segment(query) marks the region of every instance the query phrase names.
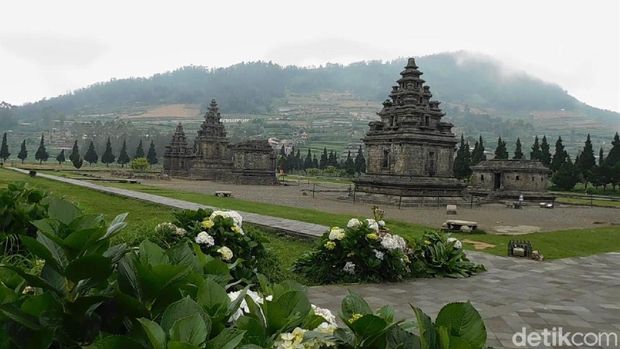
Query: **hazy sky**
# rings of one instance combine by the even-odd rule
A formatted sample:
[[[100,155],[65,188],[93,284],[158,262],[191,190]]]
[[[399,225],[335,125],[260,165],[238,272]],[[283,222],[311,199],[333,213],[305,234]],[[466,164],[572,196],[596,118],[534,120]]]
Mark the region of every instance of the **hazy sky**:
[[[100,81],[133,76],[145,76],[187,65],[226,66],[243,61],[270,60],[281,64],[316,65],[328,62],[346,63],[370,59],[391,59],[404,56],[416,56],[448,51],[466,50],[494,56],[511,68],[525,70],[544,80],[556,83],[581,100],[598,107],[620,111],[620,38],[619,29],[620,9],[617,0],[584,0],[580,1],[554,0],[356,1],[320,0],[304,1],[181,1],[64,1],[20,1],[3,1],[0,11],[0,99],[15,104],[53,96]]]

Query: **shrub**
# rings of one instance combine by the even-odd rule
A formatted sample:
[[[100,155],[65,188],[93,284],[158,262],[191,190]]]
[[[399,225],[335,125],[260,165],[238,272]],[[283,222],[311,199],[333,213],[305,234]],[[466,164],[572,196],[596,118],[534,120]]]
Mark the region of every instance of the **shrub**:
[[[461,242],[457,239],[448,237],[446,234],[435,232],[425,232],[422,237],[418,238],[413,245],[414,247],[411,254],[413,262],[412,270],[415,276],[422,277],[435,277],[439,276],[456,277],[466,277],[486,270],[483,265],[470,262],[463,251]]]
[[[256,282],[258,273],[264,274],[272,281],[279,281],[283,274],[278,261],[274,254],[267,250],[259,236],[251,229],[244,229],[242,217],[235,211],[216,211],[200,209],[196,211],[186,210],[175,213],[175,223],[161,223],[156,229],[159,233],[164,229],[164,244],[169,245],[184,239],[189,239],[198,244],[203,252],[215,258],[219,258],[232,266],[231,271],[234,278],[241,281],[245,284]]]
[[[294,263],[293,270],[300,273],[312,282],[323,284],[342,282],[367,282],[398,281],[409,277],[468,276],[484,270],[484,266],[469,262],[464,253],[460,241],[448,237],[442,233],[427,233],[412,245],[408,245],[404,239],[388,230],[383,219],[383,210],[373,207],[374,218],[361,221],[353,217],[345,228],[334,227],[320,238],[314,250],[303,255]]]
[[[23,183],[10,183],[6,188],[0,189],[0,253],[7,255],[23,252],[21,246],[21,236],[34,236],[36,232],[36,227],[30,223],[35,220],[41,219],[47,216],[46,192],[34,188]]]
[[[131,161],[130,165],[133,170],[140,171],[145,171],[148,169],[149,165],[148,160],[143,157],[139,157],[141,158],[136,158]]]

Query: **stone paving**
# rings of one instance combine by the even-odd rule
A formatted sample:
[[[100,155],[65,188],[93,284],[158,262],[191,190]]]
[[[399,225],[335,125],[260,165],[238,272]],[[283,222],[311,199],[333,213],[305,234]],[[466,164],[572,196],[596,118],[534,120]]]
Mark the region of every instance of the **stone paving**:
[[[488,331],[488,345],[497,348],[513,348],[512,335],[524,327],[530,331],[563,327],[564,331],[598,332],[611,331],[620,336],[620,253],[614,253],[542,262],[495,256],[478,252],[467,252],[473,261],[485,264],[488,271],[466,279],[419,279],[397,283],[336,285],[311,287],[308,292],[313,303],[336,312],[340,310],[340,301],[349,290],[361,294],[374,308],[388,304],[394,307],[399,318],[411,318],[413,314],[409,304],[415,304],[434,318],[442,306],[450,302],[470,300],[485,320]]]
[[[122,196],[181,209],[190,209],[195,210],[199,208],[208,208],[215,209],[217,208],[186,201],[161,196],[118,188],[102,186],[86,181],[67,178],[41,173],[37,173],[37,177],[41,177],[91,189],[114,195]],[[310,237],[319,237],[329,228],[322,225],[269,216],[246,212],[238,211],[243,217],[245,222],[268,229],[280,232]],[[12,170],[27,174],[29,171],[16,168],[9,168]]]
[[[335,285],[311,287],[308,292],[313,303],[330,309],[335,313],[339,312],[341,299],[350,290],[360,294],[374,307],[390,304],[394,307],[399,318],[411,318],[413,314],[408,304],[415,304],[434,318],[442,306],[450,302],[470,300],[484,318],[488,332],[488,345],[497,348],[513,348],[512,335],[524,327],[529,331],[562,327],[565,332],[614,332],[620,338],[620,253],[608,253],[599,255],[541,262],[502,257],[476,252],[467,252],[472,260],[484,264],[488,271],[467,279],[419,279],[397,283]],[[195,209],[206,206],[186,201],[117,188],[100,186],[89,182],[44,174],[38,176],[108,193],[183,209]],[[249,223],[280,231],[309,236],[318,236],[327,230],[326,226],[244,212],[240,212]],[[29,171],[12,168],[25,174]]]

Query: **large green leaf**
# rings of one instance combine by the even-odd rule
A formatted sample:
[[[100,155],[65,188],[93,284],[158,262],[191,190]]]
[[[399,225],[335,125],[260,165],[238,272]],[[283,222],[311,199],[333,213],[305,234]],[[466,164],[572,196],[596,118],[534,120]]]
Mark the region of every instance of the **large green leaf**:
[[[24,235],[20,237],[23,244],[27,249],[31,253],[36,256],[42,259],[48,264],[52,266],[57,269],[61,269],[60,262],[52,253],[48,248],[38,241],[28,236]],[[53,241],[49,240],[55,245],[57,246]]]
[[[45,293],[40,295],[36,295],[29,297],[23,302],[21,306],[21,310],[30,315],[37,318],[41,316],[45,312],[49,312],[56,311],[61,309],[61,305],[58,303],[56,298],[49,293]]]
[[[171,264],[182,265],[186,266],[191,267],[193,271],[198,272],[202,274],[202,270],[201,265],[197,257],[187,243],[177,243],[166,251],[165,253],[168,257]]]
[[[73,260],[67,267],[65,273],[67,278],[75,282],[81,280],[90,279],[95,282],[100,282],[105,280],[112,274],[112,265],[110,259],[102,256],[86,256]]]
[[[86,347],[86,349],[110,349],[129,348],[136,349],[140,348],[144,348],[141,344],[134,339],[130,337],[126,336],[108,336],[99,340],[91,345]]]
[[[465,303],[450,303],[443,307],[436,318],[436,325],[446,327],[450,336],[461,338],[473,348],[482,348],[486,343],[486,329],[483,321],[480,315],[470,302]]]
[[[196,314],[200,315],[204,320],[208,319],[207,315],[203,311],[199,304],[198,304],[189,297],[185,297],[169,305],[164,312],[162,316],[161,325],[162,329],[166,332],[169,332],[172,328],[175,322],[183,318]],[[206,325],[210,328],[209,324]]]
[[[196,299],[199,304],[204,307],[209,315],[213,317],[223,312],[225,313],[230,303],[230,299],[228,296],[224,287],[209,279],[208,279],[197,289],[197,297]]]
[[[162,328],[155,322],[145,318],[137,319],[140,323],[144,331],[147,335],[149,342],[154,349],[166,349],[166,336]]]
[[[25,312],[18,308],[14,305],[10,304],[0,305],[0,313],[14,321],[30,329],[35,330],[40,330],[41,326],[38,321],[37,318]]]
[[[421,348],[424,349],[435,349],[437,346],[437,334],[434,325],[429,317],[420,309],[412,306],[412,308],[416,316],[419,333]]]
[[[61,222],[66,225],[68,225],[76,218],[81,215],[81,211],[77,207],[71,203],[65,200],[55,197],[49,197],[48,202],[49,203],[48,210],[48,214],[50,218],[55,219]]]
[[[386,334],[386,349],[420,349],[420,341],[419,337],[414,334],[404,330],[399,326],[392,326]]]
[[[169,259],[166,255],[164,250],[156,244],[149,240],[145,240],[140,244],[139,249],[139,257],[141,264],[155,266],[170,263]]]
[[[19,268],[11,265],[0,265],[0,268],[4,268],[9,269],[16,273],[25,280],[28,286],[37,287],[56,292],[62,293],[62,290],[60,290],[55,287],[42,278],[35,275],[29,274],[23,271]]]
[[[311,310],[311,305],[306,295],[301,291],[294,290],[285,293],[270,302],[266,302],[263,306],[264,313],[267,324],[268,333],[272,334],[294,324],[299,325],[303,319]]]
[[[180,342],[176,341],[169,341],[167,347],[169,349],[200,349],[200,347],[187,343]]]
[[[226,328],[219,334],[214,338],[210,340],[206,343],[206,349],[236,349],[243,339],[245,334],[245,331],[233,328]]]
[[[105,235],[98,239],[101,240],[108,239],[115,235],[122,229],[127,225],[125,221],[126,217],[127,217],[128,213],[124,213],[117,215],[107,228]]]
[[[137,255],[130,253],[121,258],[117,266],[119,288],[124,292],[135,296],[138,300],[143,301],[143,296],[142,285],[138,275],[139,273],[136,266],[137,260]]]
[[[345,320],[349,320],[354,314],[358,314],[363,315],[368,314],[373,312],[367,302],[361,297],[353,292],[349,292],[349,294],[342,299],[341,305],[341,309],[342,315]]]
[[[261,323],[256,319],[252,317],[246,316],[240,316],[236,322],[236,326],[238,329],[246,331],[245,337],[245,341],[264,347],[266,344],[267,338],[266,334],[265,329]]]
[[[198,346],[206,340],[208,333],[207,325],[201,315],[196,313],[175,321],[170,331],[170,339],[173,341],[178,341],[192,344]]]

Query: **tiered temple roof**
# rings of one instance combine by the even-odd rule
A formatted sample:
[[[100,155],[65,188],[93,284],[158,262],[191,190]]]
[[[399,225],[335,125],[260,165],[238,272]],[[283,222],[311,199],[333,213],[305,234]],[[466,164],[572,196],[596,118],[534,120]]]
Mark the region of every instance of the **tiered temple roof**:
[[[226,138],[226,133],[225,128],[222,122],[218,107],[215,99],[212,99],[207,112],[204,116],[205,120],[198,131],[198,138]]]
[[[176,156],[183,157],[192,156],[192,148],[189,146],[181,123],[179,123],[176,128],[171,141],[165,148],[165,156],[171,157]]]

